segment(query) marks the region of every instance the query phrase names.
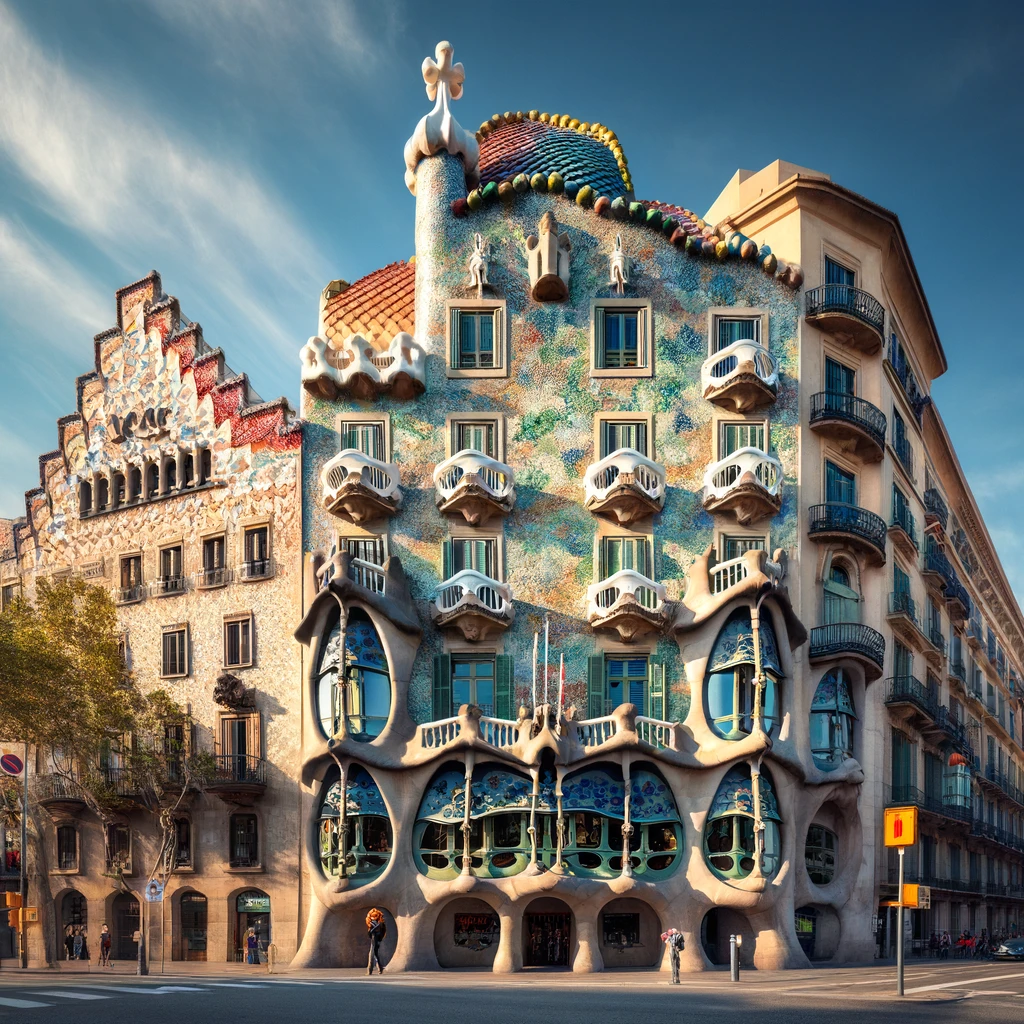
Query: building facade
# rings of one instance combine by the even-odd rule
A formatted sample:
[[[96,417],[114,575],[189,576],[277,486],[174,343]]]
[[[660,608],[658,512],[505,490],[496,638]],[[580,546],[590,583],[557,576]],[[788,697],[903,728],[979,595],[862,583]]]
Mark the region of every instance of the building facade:
[[[81,929],[95,958],[102,923],[111,928],[114,958],[133,958],[140,920],[148,931],[151,960],[236,960],[250,924],[289,957],[297,934],[296,706],[297,650],[285,621],[300,608],[300,430],[285,399],[265,403],[182,313],[155,273],[116,292],[116,327],[95,337],[95,370],[77,379],[78,410],[58,421],[58,448],[40,457],[40,486],[26,494],[26,517],[13,523],[12,544],[0,571],[4,604],[22,595],[31,601],[38,581],[75,575],[109,588],[117,607],[126,665],[144,691],[165,690],[187,713],[155,739],[169,772],[156,793],[137,791],[127,767],[127,745],[145,742],[140,736],[113,739],[99,766],[105,812],[102,818],[91,812],[76,779],[82,767],[55,764],[53,752],[36,750],[29,764],[31,794],[30,903],[40,908],[41,924],[28,930],[32,962],[64,959],[66,936]],[[201,750],[213,757],[213,771],[202,791],[181,793],[186,761]],[[169,868],[164,903],[144,903],[142,887]],[[174,836],[166,865],[159,862],[164,811],[172,815]]]

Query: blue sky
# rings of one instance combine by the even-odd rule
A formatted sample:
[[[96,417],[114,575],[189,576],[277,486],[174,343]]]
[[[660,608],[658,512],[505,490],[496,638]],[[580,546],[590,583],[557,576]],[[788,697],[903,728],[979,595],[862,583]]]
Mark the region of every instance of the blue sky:
[[[932,389],[1019,599],[1024,598],[1023,447],[1024,348],[1019,324],[1008,316],[1024,275],[1024,88],[1018,67],[1024,16],[1016,5],[755,3],[507,4],[280,0],[0,0],[0,515],[22,515],[24,490],[37,483],[37,455],[55,447],[55,418],[74,409],[74,377],[92,367],[92,335],[114,324],[113,291],[156,267],[185,312],[265,396],[298,397],[298,349],[316,327],[318,292],[335,276],[350,280],[412,252],[412,198],[403,185],[402,147],[428,106],[418,68],[440,38],[450,39],[467,71],[466,91],[455,112],[468,129],[496,111],[536,108],[609,124],[622,140],[639,195],[706,210],[738,166],[757,169],[778,157],[817,169],[900,214],[951,365]]]

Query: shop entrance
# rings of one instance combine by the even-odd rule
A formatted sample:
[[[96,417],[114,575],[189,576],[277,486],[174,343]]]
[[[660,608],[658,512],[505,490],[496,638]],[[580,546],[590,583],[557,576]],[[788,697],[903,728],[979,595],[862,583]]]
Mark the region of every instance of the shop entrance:
[[[140,902],[132,896],[122,893],[115,897],[113,902],[114,918],[114,937],[112,942],[113,959],[124,960],[136,959],[138,955],[138,944],[135,936],[140,928]]]
[[[271,941],[270,896],[258,890],[250,890],[240,894],[236,899],[236,923],[234,935],[234,947],[232,959],[238,962],[246,962],[248,951],[247,941],[249,929],[253,929],[257,942],[257,951],[260,962],[266,962],[267,949]]]
[[[182,895],[180,906],[180,916],[181,922],[179,959],[186,961],[207,961],[207,898],[201,893],[189,892]]]
[[[556,912],[552,913],[526,913],[524,920],[524,935],[525,941],[524,962],[526,966],[551,967],[568,967],[571,932],[571,914],[567,912]]]

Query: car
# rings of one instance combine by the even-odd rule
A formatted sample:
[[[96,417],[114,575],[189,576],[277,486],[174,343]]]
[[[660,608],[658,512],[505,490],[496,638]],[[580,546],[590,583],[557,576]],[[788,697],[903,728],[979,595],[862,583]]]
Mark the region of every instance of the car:
[[[1015,960],[1024,961],[1024,938],[1012,938],[1004,941],[994,948],[993,955],[996,959]]]

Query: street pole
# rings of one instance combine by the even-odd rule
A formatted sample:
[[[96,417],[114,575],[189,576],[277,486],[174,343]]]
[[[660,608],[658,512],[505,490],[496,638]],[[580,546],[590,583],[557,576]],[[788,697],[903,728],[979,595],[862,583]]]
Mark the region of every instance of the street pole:
[[[898,849],[899,867],[897,926],[897,996],[904,997],[904,904],[903,900],[904,880],[904,860],[905,848],[901,845]]]
[[[20,891],[22,899],[22,907],[19,912],[19,934],[21,969],[27,969],[28,965],[26,934],[25,909],[28,905],[27,844],[28,790],[28,742],[24,743],[24,758],[22,774],[22,801],[20,867]]]
[[[731,982],[739,982],[739,966],[737,936],[734,934],[730,934],[730,966]]]

